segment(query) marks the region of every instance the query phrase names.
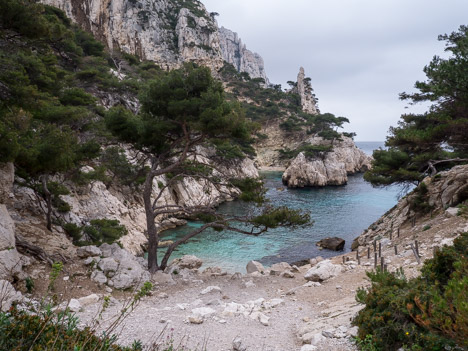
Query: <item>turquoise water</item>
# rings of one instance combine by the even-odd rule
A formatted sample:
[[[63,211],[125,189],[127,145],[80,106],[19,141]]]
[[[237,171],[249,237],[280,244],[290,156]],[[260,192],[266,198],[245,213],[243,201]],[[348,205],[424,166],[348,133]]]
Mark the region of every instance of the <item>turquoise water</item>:
[[[315,244],[319,239],[331,236],[337,236],[346,239],[345,251],[349,251],[353,239],[389,209],[396,204],[400,188],[392,187],[384,189],[374,188],[363,180],[362,174],[350,176],[347,186],[298,189],[288,189],[281,184],[281,172],[264,172],[265,184],[268,189],[267,196],[274,205],[285,205],[291,208],[309,210],[314,221],[313,226],[294,230],[287,228],[278,228],[265,233],[258,237],[253,237],[231,232],[218,232],[208,230],[179,248],[173,257],[179,257],[186,254],[192,254],[202,259],[205,266],[219,266],[230,272],[245,272],[245,265],[250,260],[257,260],[267,265],[283,261],[292,262],[317,256],[331,256],[337,253],[325,250],[319,251]],[[222,204],[219,208],[219,212],[243,215],[255,209],[239,201]],[[194,222],[185,226],[164,232],[164,240],[173,240],[182,236],[201,223]],[[357,143],[367,153],[371,153],[373,149],[383,145],[383,143],[369,143],[365,145]]]

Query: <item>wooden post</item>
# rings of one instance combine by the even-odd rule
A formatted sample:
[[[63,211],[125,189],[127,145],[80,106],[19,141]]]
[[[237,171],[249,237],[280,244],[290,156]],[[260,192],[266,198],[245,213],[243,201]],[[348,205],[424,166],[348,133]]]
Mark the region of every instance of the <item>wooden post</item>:
[[[379,244],[379,257],[382,257],[382,246],[380,241]]]
[[[376,251],[374,254],[374,268],[377,268],[377,265],[378,255]]]
[[[397,235],[398,239],[400,236],[400,228],[398,228]]]
[[[382,273],[384,270],[384,257],[381,257],[381,263],[380,264]]]
[[[388,265],[386,264],[384,264],[384,272],[387,272],[388,270]]]
[[[413,244],[410,244],[411,247],[413,251],[414,255],[415,256],[418,263],[419,264],[421,263],[420,258]]]
[[[357,257],[358,261],[358,265],[361,265],[361,260],[359,254]]]
[[[415,215],[412,219],[412,227],[414,227],[416,223],[416,219]]]
[[[377,244],[376,240],[374,240],[373,244],[374,250],[375,253],[376,251],[376,244]]]
[[[397,245],[394,245],[395,256],[396,255],[398,255]]]
[[[345,256],[342,256],[342,259],[344,265],[345,263]]]
[[[367,254],[367,258],[370,259],[370,251],[371,251],[370,247],[368,247]]]
[[[416,252],[418,255],[419,257],[419,245],[417,240],[415,240],[415,246]]]
[[[359,257],[359,249],[357,249],[356,252],[356,258],[358,261]]]

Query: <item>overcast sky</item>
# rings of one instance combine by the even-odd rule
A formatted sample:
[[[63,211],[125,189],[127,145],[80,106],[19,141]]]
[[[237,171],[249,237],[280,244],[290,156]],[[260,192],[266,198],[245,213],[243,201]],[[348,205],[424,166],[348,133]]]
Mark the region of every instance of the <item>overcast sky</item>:
[[[305,67],[306,75],[312,77],[312,85],[318,98],[321,112],[329,112],[350,118],[351,123],[344,130],[357,132],[356,141],[384,141],[390,125],[395,125],[402,113],[422,111],[423,106],[405,108],[408,104],[398,100],[398,93],[405,91],[412,91],[415,81],[424,79],[423,67],[436,55],[443,55],[444,44],[437,41],[437,35],[454,31],[462,24],[468,24],[468,0],[202,0],[209,12],[219,12],[218,24],[237,32],[249,49],[260,54],[264,58],[267,74],[272,82],[287,87],[286,81],[295,80],[300,66]]]

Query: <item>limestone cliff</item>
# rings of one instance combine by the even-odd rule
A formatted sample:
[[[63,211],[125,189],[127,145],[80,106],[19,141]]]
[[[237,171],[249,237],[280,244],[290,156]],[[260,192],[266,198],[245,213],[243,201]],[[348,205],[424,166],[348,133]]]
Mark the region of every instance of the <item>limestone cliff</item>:
[[[245,72],[249,74],[251,78],[261,78],[265,80],[265,86],[269,86],[269,81],[265,71],[263,58],[258,54],[247,49],[246,46],[239,37],[237,33],[223,27],[222,26],[219,30],[220,45],[223,58],[225,61],[231,64],[240,72]]]
[[[184,62],[191,61],[209,67],[215,72],[223,66],[225,61],[234,65],[239,72],[247,72],[253,78],[263,78],[268,85],[268,79],[265,72],[263,60],[259,55],[248,50],[235,33],[224,28],[218,29],[218,25],[214,17],[209,13],[201,2],[197,0],[184,1],[180,0],[69,0],[40,0],[46,4],[55,6],[65,11],[68,16],[86,30],[93,33],[100,40],[105,43],[110,50],[118,49],[138,56],[142,59],[154,61],[163,68],[168,69],[175,68]]]
[[[307,158],[302,151],[291,163],[282,176],[283,183],[291,188],[313,186],[342,185],[347,183],[347,176],[354,173],[364,171],[370,168],[371,158],[365,154],[362,150],[358,149],[350,138],[343,137],[343,141],[333,143],[333,150],[329,152],[324,152],[321,157]],[[323,145],[327,142],[314,137],[309,144],[312,145]]]

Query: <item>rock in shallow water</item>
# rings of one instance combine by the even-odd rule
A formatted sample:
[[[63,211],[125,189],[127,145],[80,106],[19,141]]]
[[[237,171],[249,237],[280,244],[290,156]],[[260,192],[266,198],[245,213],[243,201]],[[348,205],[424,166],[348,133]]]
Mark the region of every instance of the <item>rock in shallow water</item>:
[[[336,251],[340,251],[344,250],[345,240],[337,237],[333,237],[331,238],[326,238],[319,241],[316,245],[323,248]]]

